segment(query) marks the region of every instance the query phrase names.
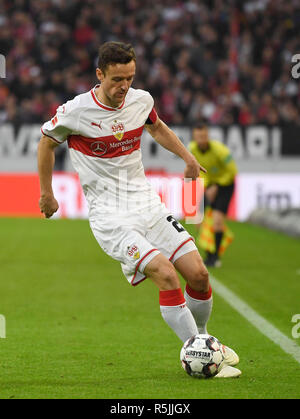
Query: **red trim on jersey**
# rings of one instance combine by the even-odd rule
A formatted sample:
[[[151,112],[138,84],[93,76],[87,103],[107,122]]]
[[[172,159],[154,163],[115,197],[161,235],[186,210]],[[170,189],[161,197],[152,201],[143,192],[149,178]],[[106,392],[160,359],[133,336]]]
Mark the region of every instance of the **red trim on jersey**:
[[[172,255],[169,259],[170,261],[174,258],[175,254],[179,251],[179,249],[183,246],[188,242],[191,240],[194,241],[193,238],[190,237],[190,238],[185,241],[174,251]]]
[[[103,109],[110,111],[116,111],[122,109],[122,106],[123,108],[125,101],[125,97],[122,103],[119,107],[115,108],[109,107],[101,103],[98,99],[94,91],[95,89],[96,88],[100,86],[101,85],[97,85],[91,90],[91,94],[95,103]]]
[[[148,117],[151,121],[153,125],[157,120],[158,118],[158,115],[154,107],[153,107],[151,112],[150,113]]]
[[[194,299],[199,300],[207,300],[211,298],[212,294],[212,289],[210,285],[209,290],[209,291],[205,293],[203,293],[196,291],[189,287],[188,283],[186,286],[186,291],[189,296]]]
[[[159,249],[154,248],[152,249],[144,255],[140,261],[139,261],[137,265],[136,264],[135,273],[133,279],[131,280],[131,284],[133,285],[137,285],[139,283],[143,280],[147,278],[145,277],[141,280],[135,284],[133,283],[137,273],[139,267],[141,263],[148,255],[154,251],[156,251]]]
[[[53,137],[45,133],[44,132],[42,128],[41,129],[42,134],[50,138],[58,144],[62,144],[62,142],[60,142]]]
[[[178,288],[178,289],[162,291],[159,291],[159,302],[160,306],[177,306],[185,304],[185,299],[183,294],[181,288]]]
[[[132,286],[136,286],[142,282],[147,279],[146,275],[145,277],[138,281],[134,283],[131,282],[131,284]]]
[[[125,132],[120,142],[116,137],[112,135],[92,138],[79,135],[70,135],[68,138],[68,146],[71,148],[91,157],[106,158],[118,157],[123,155],[127,155],[140,148],[141,137],[144,126],[143,126],[133,130]]]

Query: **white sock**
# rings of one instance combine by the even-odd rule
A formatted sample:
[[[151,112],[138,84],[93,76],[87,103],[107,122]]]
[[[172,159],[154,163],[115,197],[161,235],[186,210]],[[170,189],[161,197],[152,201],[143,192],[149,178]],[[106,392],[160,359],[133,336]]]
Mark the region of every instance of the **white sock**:
[[[198,333],[203,334],[207,334],[207,324],[211,314],[213,302],[212,291],[211,286],[207,293],[200,293],[193,290],[187,285],[184,295],[186,302],[187,306],[190,310],[195,320],[198,329]]]
[[[165,321],[173,330],[182,342],[184,342],[194,335],[198,333],[197,325],[193,316],[190,310],[186,305],[183,294],[180,288],[179,289],[167,291],[160,291],[160,309],[162,316]]]

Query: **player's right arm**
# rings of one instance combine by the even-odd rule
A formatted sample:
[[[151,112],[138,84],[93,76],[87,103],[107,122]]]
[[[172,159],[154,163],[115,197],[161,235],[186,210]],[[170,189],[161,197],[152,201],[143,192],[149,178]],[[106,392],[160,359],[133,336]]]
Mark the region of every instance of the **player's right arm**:
[[[76,129],[79,122],[78,113],[78,99],[76,98],[58,107],[56,114],[51,120],[44,123],[42,127],[42,135],[38,148],[38,167],[40,182],[40,199],[39,203],[41,212],[45,214],[46,218],[49,218],[58,210],[59,206],[54,196],[52,188],[52,176],[55,160],[55,148],[67,140],[68,136],[72,134]]]
[[[38,168],[40,184],[40,196],[39,205],[41,212],[46,216],[44,217],[49,218],[58,210],[59,206],[54,196],[52,186],[52,176],[55,160],[55,148],[59,145],[50,138],[43,134],[39,143],[38,148]]]

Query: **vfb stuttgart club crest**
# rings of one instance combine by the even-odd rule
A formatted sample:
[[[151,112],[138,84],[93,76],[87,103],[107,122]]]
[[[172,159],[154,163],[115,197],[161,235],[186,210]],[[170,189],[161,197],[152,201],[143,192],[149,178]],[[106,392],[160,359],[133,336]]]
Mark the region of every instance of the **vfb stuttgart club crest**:
[[[114,120],[113,123],[112,128],[111,126],[114,137],[118,140],[121,141],[124,135],[125,131],[125,127],[123,123],[119,122],[116,120]]]
[[[135,245],[131,245],[133,246],[128,246],[127,248],[127,252],[129,256],[133,258],[135,260],[139,259],[140,257],[140,253],[138,247]]]

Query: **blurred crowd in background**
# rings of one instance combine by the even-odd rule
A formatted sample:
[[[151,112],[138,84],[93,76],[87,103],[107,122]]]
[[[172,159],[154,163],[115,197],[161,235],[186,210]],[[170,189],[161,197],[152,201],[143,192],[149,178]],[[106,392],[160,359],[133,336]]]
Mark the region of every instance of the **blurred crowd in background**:
[[[99,45],[110,40],[132,43],[137,53],[137,73],[133,87],[148,90],[154,98],[157,111],[166,123],[176,125],[191,125],[204,116],[213,124],[229,125],[236,123],[244,126],[261,123],[270,125],[289,124],[300,124],[300,82],[291,77],[291,60],[293,55],[300,52],[300,0],[267,0],[247,1],[213,0],[164,1],[142,0],[0,0],[0,53],[6,57],[6,79],[0,79],[0,122],[27,123],[39,123],[53,117],[58,105],[92,88],[97,82],[95,75]]]

